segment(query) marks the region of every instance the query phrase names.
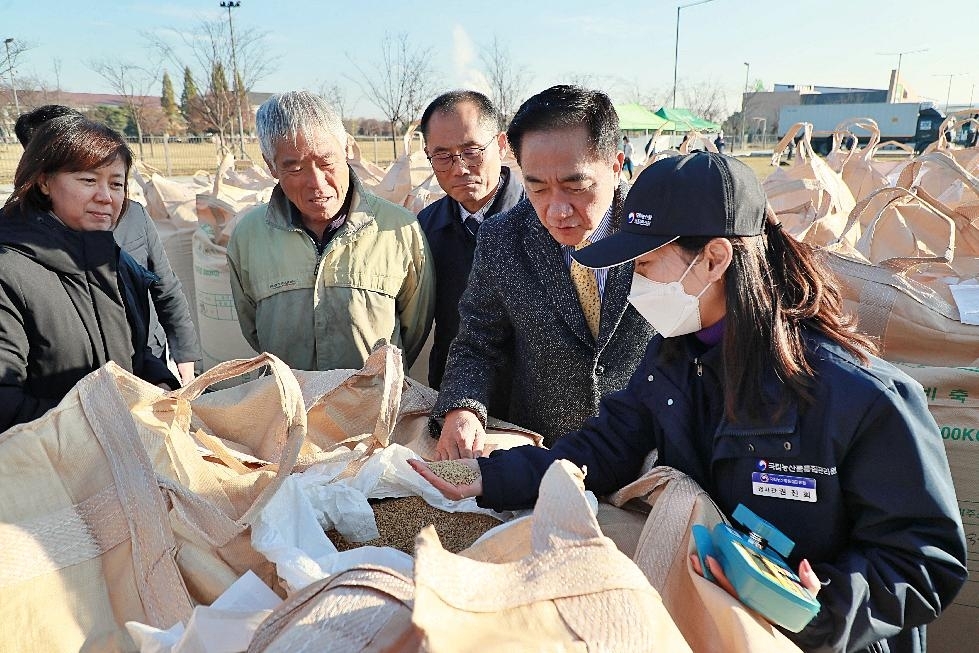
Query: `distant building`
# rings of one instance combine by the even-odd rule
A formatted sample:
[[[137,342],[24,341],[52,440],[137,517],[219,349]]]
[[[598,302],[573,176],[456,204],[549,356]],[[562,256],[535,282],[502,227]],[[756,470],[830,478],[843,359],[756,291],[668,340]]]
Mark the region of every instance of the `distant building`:
[[[830,104],[848,104],[886,102],[908,102],[916,99],[912,91],[897,79],[897,70],[891,70],[889,88],[882,89],[793,84],[773,84],[773,91],[759,91],[742,94],[748,131],[753,131],[759,125],[765,125],[765,131],[772,135],[780,133],[778,122],[781,107],[789,105]]]

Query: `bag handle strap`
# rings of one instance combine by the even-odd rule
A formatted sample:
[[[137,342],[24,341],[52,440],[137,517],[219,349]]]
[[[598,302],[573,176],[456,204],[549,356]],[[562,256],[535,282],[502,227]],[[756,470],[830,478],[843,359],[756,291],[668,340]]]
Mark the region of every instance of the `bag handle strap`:
[[[305,404],[299,384],[291,369],[280,359],[269,353],[263,353],[253,358],[233,360],[218,364],[184,387],[173,392],[173,396],[190,401],[200,396],[206,388],[216,383],[243,375],[266,366],[270,368],[272,377],[279,392],[281,410],[285,420],[286,441],[282,451],[275,476],[240,520],[247,523],[258,513],[294,469],[307,434],[307,418]]]
[[[942,255],[929,257],[893,257],[875,263],[876,265],[903,272],[926,263],[950,263],[954,255],[955,241],[955,223],[949,216],[922,197],[903,187],[885,187],[870,194],[854,207],[839,238],[826,247],[831,248],[841,242],[846,234],[860,219],[866,213],[873,201],[879,197],[888,197],[887,201],[877,212],[864,231],[856,245],[857,249],[867,255],[877,227],[885,215],[886,209],[897,203],[904,203],[914,200],[938,218],[942,225],[948,229],[947,245]]]
[[[778,169],[782,155],[787,151],[789,145],[801,130],[803,136],[799,143],[798,152],[801,161],[805,161],[815,155],[811,144],[811,140],[813,127],[811,123],[799,122],[791,126],[783,137],[775,147],[772,156],[772,165]]]
[[[189,597],[171,553],[176,545],[167,516],[167,510],[156,483],[156,476],[147,452],[141,441],[136,423],[128,405],[121,395],[115,378],[126,373],[112,361],[80,380],[76,386],[82,410],[106,457],[129,528],[134,569],[137,578],[141,579],[140,596],[149,624],[161,628],[167,628],[177,621],[188,619],[192,608]]]

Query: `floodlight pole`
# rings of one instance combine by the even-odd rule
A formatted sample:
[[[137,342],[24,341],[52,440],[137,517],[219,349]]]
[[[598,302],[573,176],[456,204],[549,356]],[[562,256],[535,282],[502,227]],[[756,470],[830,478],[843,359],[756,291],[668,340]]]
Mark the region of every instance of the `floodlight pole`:
[[[744,62],[746,69],[745,83],[744,92],[742,100],[741,123],[741,144],[742,150],[746,150],[746,138],[745,134],[746,122],[746,109],[748,89],[749,80],[750,64],[749,62]]]
[[[234,80],[234,92],[239,131],[239,144],[241,159],[245,159],[243,118],[241,109],[242,97],[239,81],[234,33],[231,9],[240,7],[241,3],[240,0],[227,0],[219,2],[222,8],[227,8],[232,54],[232,61]]]
[[[14,37],[9,37],[4,40],[8,69],[13,97],[15,104],[16,113],[19,117],[20,113],[19,104],[11,60],[10,53],[10,44],[14,41]]]
[[[676,32],[675,43],[674,66],[674,76],[672,94],[672,107],[676,109],[677,76],[678,46],[680,27],[680,15],[681,9],[708,3],[715,0],[700,0],[677,6]]]

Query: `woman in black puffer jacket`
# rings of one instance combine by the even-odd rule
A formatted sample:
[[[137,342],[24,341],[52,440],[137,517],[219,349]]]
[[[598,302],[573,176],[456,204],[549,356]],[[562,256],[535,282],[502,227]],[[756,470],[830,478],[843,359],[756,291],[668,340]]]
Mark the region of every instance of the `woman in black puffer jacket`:
[[[0,431],[38,417],[57,404],[82,377],[110,361],[150,382],[172,390],[180,385],[161,359],[154,356],[147,346],[148,289],[157,279],[116,246],[111,229],[128,203],[126,189],[132,154],[120,135],[108,127],[77,116],[68,116],[50,121],[37,130],[15,172],[15,189],[0,214]]]

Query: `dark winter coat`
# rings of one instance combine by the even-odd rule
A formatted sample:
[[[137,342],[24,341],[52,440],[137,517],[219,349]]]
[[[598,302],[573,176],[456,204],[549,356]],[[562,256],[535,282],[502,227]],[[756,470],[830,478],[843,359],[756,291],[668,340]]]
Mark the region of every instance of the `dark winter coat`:
[[[115,242],[141,266],[158,276],[160,281],[151,287],[151,295],[149,331],[150,335],[149,344],[154,355],[162,357],[168,344],[170,357],[177,363],[198,361],[202,358],[197,329],[193,323],[188,301],[195,301],[195,297],[186,297],[180,281],[173,271],[155,225],[143,206],[137,202],[129,201],[127,210],[120,219],[114,231]]]
[[[157,277],[140,266],[117,246],[110,232],[82,232],[69,229],[47,213],[13,214],[0,214],[0,432],[13,425],[35,419],[57,404],[81,378],[110,361],[152,383],[167,382],[173,389],[180,386],[161,359],[154,356],[147,345],[149,312],[148,292]]]
[[[485,422],[487,399],[498,375],[509,369],[513,378],[509,399],[509,421],[541,434],[549,447],[560,436],[580,427],[585,418],[596,414],[600,397],[624,387],[654,333],[651,327],[627,302],[633,275],[632,263],[609,269],[602,302],[600,325],[597,342],[589,330],[560,247],[540,221],[528,199],[523,201],[507,212],[485,221],[480,229],[472,272],[460,305],[460,331],[452,345],[433,418],[442,419],[448,411],[461,407],[475,411]],[[613,202],[613,232],[618,229],[622,203],[629,187],[624,183],[616,190]]]
[[[605,495],[636,479],[646,454],[657,448],[659,464],[673,467],[696,479],[728,516],[740,502],[784,532],[796,544],[789,561],[794,570],[805,557],[824,584],[818,595],[822,610],[804,630],[786,635],[806,651],[898,651],[911,653],[924,650],[925,624],[935,619],[952,601],[967,578],[964,535],[943,444],[920,385],[889,364],[873,357],[866,367],[845,350],[821,337],[807,336],[809,358],[818,379],[811,407],[799,406],[772,374],[763,387],[772,403],[761,414],[778,415],[775,407],[785,400],[790,408],[763,426],[722,419],[723,391],[720,381],[721,345],[705,351],[693,336],[670,340],[668,356],[662,337],[656,337],[626,388],[603,399],[599,416],[564,438],[550,451],[526,446],[480,459],[484,494],[479,504],[499,509],[532,506],[542,474],[553,460],[564,458],[587,468],[586,488]],[[755,477],[766,473],[815,479],[815,502],[793,500],[755,491]]]
[[[430,356],[428,379],[430,387],[440,389],[450,345],[459,330],[459,304],[471,272],[477,239],[461,223],[459,203],[450,197],[445,196],[422,210],[418,217],[427,238],[435,266],[436,286],[434,341]],[[522,183],[512,175],[509,168],[503,166],[501,174],[501,188],[486,213],[486,218],[507,211],[526,197]],[[495,417],[505,419],[509,399],[510,377],[505,373],[498,383],[493,396],[500,398],[491,404],[490,414]]]

